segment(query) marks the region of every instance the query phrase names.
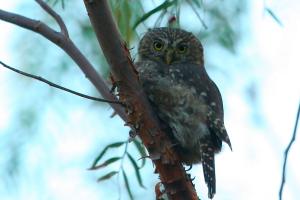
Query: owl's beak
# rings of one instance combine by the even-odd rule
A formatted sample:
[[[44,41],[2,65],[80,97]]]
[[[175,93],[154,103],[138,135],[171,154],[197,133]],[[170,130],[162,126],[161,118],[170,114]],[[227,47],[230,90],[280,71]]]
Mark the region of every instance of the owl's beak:
[[[165,57],[165,61],[167,65],[170,65],[171,64],[173,60],[174,50],[170,48],[169,47],[166,51]]]

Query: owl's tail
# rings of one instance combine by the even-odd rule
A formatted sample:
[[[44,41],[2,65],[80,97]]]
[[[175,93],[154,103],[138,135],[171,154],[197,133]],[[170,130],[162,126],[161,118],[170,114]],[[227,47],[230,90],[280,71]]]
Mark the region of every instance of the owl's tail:
[[[208,145],[204,145],[202,146],[201,147],[201,156],[203,169],[204,177],[206,183],[208,188],[208,196],[211,200],[216,192],[216,182],[215,169],[214,152],[213,148]]]

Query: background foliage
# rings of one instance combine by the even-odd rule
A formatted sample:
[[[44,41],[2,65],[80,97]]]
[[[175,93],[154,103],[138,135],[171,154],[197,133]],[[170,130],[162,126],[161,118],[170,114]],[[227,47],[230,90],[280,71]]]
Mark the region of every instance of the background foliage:
[[[146,155],[138,140],[128,143],[128,129],[118,117],[110,118],[112,111],[107,105],[79,98],[43,85],[27,78],[9,74],[6,83],[9,87],[4,96],[10,96],[9,124],[0,134],[0,149],[2,157],[0,159],[0,193],[7,195],[12,199],[21,199],[25,196],[36,199],[42,196],[46,199],[101,199],[105,197],[127,199],[154,199],[153,185],[159,178],[154,174],[151,162],[146,159],[138,159]],[[250,40],[251,28],[248,23],[251,19],[249,2],[245,0],[219,1],[185,0],[155,0],[151,1],[131,0],[112,0],[110,2],[114,16],[124,39],[132,49],[132,55],[135,59],[138,41],[148,28],[159,26],[171,26],[180,27],[190,31],[197,35],[204,45],[206,69],[220,87],[224,98],[225,110],[233,111],[227,103],[233,98],[228,98],[233,85],[241,84],[240,93],[250,109],[248,123],[258,126],[266,126],[259,99],[260,74],[255,74],[256,70],[251,59],[256,54],[248,56],[242,49],[246,40]],[[10,39],[14,64],[26,72],[39,75],[66,87],[91,95],[98,96],[97,92],[85,78],[72,60],[52,44],[31,32],[16,28]],[[108,77],[109,70],[94,34],[82,2],[78,1],[49,0],[48,2],[65,20],[71,37],[97,69],[104,77]],[[15,10],[20,14],[41,20],[54,27],[58,28],[53,19],[50,17],[33,2],[21,2]],[[202,179],[202,173],[199,167],[191,173],[196,175],[196,185],[201,197],[206,198],[205,186]],[[238,140],[234,128],[229,128],[234,150]],[[275,22],[282,24],[270,8],[266,9]],[[224,186],[218,183],[218,196],[225,192]],[[241,74],[252,74],[244,77],[240,80]],[[86,168],[99,169],[95,171],[87,171]],[[72,179],[78,181],[74,184],[69,184]],[[235,115],[226,111],[229,116]]]

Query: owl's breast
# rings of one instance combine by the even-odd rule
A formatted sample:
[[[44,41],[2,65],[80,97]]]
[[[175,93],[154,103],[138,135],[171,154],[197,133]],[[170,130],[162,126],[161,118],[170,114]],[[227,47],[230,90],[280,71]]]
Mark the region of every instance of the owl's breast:
[[[192,83],[193,79],[184,81],[185,75],[180,74],[180,70],[175,68],[169,68],[168,71],[161,72],[153,66],[151,68],[147,67],[139,70],[140,76],[140,80],[148,97],[158,114],[159,118],[171,128],[172,132],[175,137],[183,147],[193,147],[199,144],[200,139],[208,135],[209,131],[207,126],[206,120],[208,108],[202,96],[198,94],[197,89]]]

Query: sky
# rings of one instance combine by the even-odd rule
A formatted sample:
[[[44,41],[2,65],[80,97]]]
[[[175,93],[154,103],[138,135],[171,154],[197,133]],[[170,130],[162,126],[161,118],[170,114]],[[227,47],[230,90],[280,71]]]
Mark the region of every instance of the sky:
[[[223,96],[225,108],[225,122],[233,147],[233,152],[227,147],[216,157],[217,185],[217,194],[214,199],[226,200],[237,199],[247,200],[254,199],[278,199],[278,193],[280,185],[283,153],[292,135],[297,109],[300,99],[300,62],[299,58],[300,34],[300,25],[298,21],[300,10],[300,2],[296,0],[284,1],[275,0],[273,1],[251,1],[250,12],[249,29],[239,47],[237,56],[219,53],[215,62],[224,64],[232,75],[234,86],[224,82],[219,76],[209,72],[219,87]],[[115,131],[127,132],[120,119],[110,119],[111,110],[107,108],[96,109],[91,115],[88,111],[92,106],[80,100],[76,100],[80,106],[73,109],[66,107],[68,125],[64,123],[54,110],[49,109],[44,117],[43,128],[50,134],[43,134],[34,140],[26,150],[26,158],[23,173],[19,182],[17,192],[6,191],[5,184],[0,182],[0,195],[1,199],[13,200],[26,198],[31,200],[40,199],[43,193],[47,194],[45,198],[58,200],[69,199],[102,199],[108,195],[113,199],[118,199],[118,193],[115,187],[117,180],[107,181],[101,185],[95,184],[97,176],[86,170],[97,150],[97,141],[101,140],[106,144],[111,140],[120,140]],[[6,132],[12,125],[13,107],[20,102],[13,98],[12,91],[11,76],[20,76],[0,67],[0,137],[5,136]],[[300,167],[300,141],[296,140],[289,154],[283,199],[297,200],[300,189],[300,175],[298,171]],[[14,26],[0,21],[0,60],[14,67],[13,50],[9,37],[19,30]],[[149,161],[147,166],[143,173],[148,190],[137,193],[137,197],[148,198],[143,194],[150,194],[154,183],[152,166]],[[207,190],[204,181],[200,178],[195,179],[196,188],[202,199],[206,199]],[[0,9],[13,11],[21,1],[7,1],[0,3]],[[278,24],[263,8],[270,7],[282,23]],[[103,139],[99,136],[94,135],[96,131],[110,134],[110,138]],[[192,168],[192,175],[203,174],[199,165]],[[250,97],[245,95],[245,88],[253,89],[254,86],[256,92]],[[257,112],[249,106],[250,98],[254,99]],[[59,99],[53,104],[54,108],[63,108]],[[97,112],[102,112],[101,120],[97,122]],[[121,199],[128,199],[124,192]],[[89,124],[98,124],[94,128]],[[40,90],[48,86],[40,86]],[[215,55],[208,52],[208,56]],[[244,66],[238,68],[232,66]],[[124,191],[122,184],[120,189]],[[112,131],[109,127],[114,127]]]

